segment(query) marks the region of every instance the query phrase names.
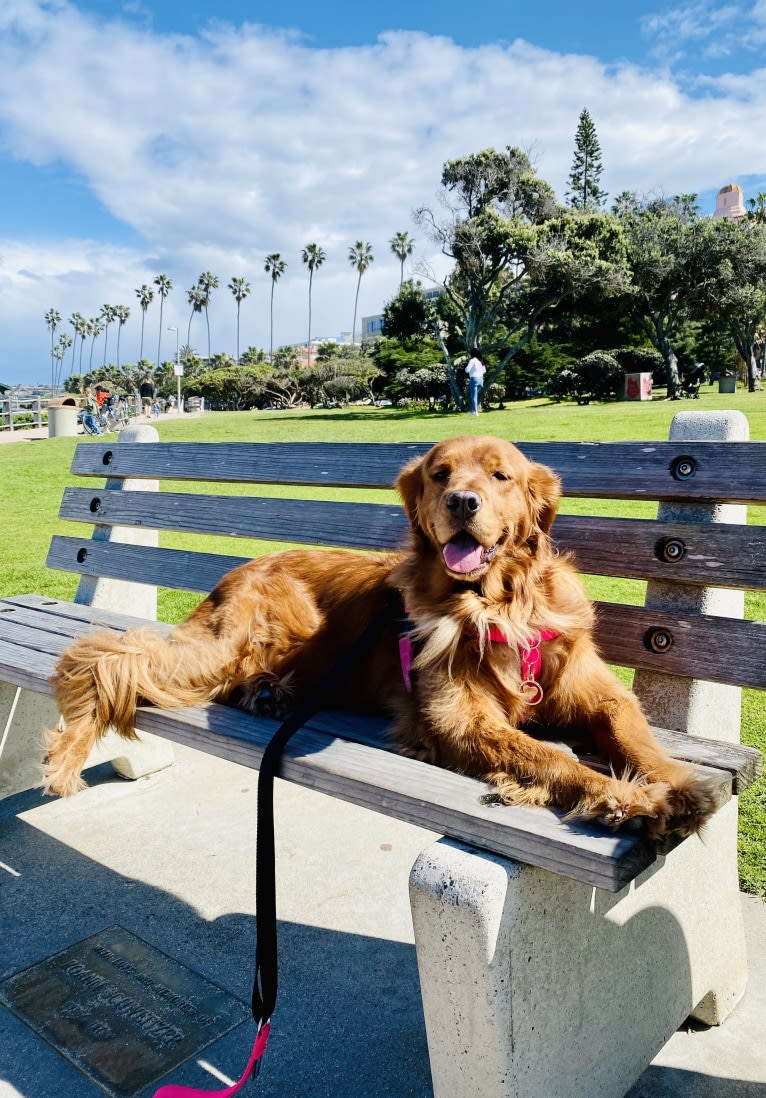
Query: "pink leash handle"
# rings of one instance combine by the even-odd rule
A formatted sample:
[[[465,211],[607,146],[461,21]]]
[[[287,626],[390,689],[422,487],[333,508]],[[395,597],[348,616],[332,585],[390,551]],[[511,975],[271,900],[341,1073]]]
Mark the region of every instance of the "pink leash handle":
[[[229,1087],[215,1091],[172,1084],[164,1086],[154,1093],[153,1098],[228,1098],[240,1091],[259,1066],[259,1062],[265,1050],[270,1030],[270,1023],[266,1022],[259,1030],[256,1036],[250,1058],[243,1074],[239,1081]]]

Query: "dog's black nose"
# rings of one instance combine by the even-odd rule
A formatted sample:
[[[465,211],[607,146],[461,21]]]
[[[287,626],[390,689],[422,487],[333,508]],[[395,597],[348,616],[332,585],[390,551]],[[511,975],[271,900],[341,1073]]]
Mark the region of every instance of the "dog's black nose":
[[[448,510],[454,515],[464,520],[472,516],[479,510],[482,505],[482,497],[477,493],[473,491],[453,491],[447,497],[445,502]]]

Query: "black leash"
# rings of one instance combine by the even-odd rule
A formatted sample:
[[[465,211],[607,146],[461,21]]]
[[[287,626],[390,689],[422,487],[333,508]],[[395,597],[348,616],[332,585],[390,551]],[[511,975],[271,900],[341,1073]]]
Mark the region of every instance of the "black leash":
[[[278,952],[276,906],[273,789],[282,754],[289,740],[321,706],[328,693],[348,676],[389,623],[402,615],[401,599],[397,591],[392,590],[381,610],[313,691],[276,731],[265,749],[260,766],[258,785],[256,865],[256,907],[257,929],[255,972],[252,995],[252,1012],[259,1029],[269,1023],[275,1008],[278,990]]]
[[[400,593],[392,589],[387,595],[384,605],[356,640],[308,696],[274,733],[264,751],[260,766],[257,793],[256,889],[256,942],[255,969],[251,1005],[257,1031],[249,1061],[239,1081],[223,1090],[212,1091],[171,1084],[156,1091],[153,1098],[227,1098],[238,1093],[250,1078],[256,1078],[259,1073],[270,1030],[270,1021],[276,1004],[278,989],[278,943],[277,938],[273,788],[282,754],[289,740],[321,706],[328,693],[349,674],[390,622],[404,616]]]

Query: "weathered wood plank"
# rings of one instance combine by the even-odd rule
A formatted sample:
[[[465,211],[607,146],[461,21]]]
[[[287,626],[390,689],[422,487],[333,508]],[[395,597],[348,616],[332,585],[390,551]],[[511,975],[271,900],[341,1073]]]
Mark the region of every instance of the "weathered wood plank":
[[[426,452],[431,444],[345,443],[157,443],[149,447],[136,444],[96,443],[78,445],[71,470],[80,475],[188,480],[365,487],[391,486],[400,468],[413,457]],[[530,459],[551,465],[562,478],[566,495],[593,498],[723,501],[760,503],[766,498],[766,442],[654,442],[538,443],[515,442]]]
[[[678,615],[632,606],[599,602],[596,637],[604,657],[611,663],[743,686],[766,689],[766,662],[762,657],[766,640],[766,624],[712,616]],[[136,580],[168,588],[208,592],[228,570],[247,559],[184,551],[57,537],[52,540],[47,565],[85,574]],[[665,651],[652,651],[649,638],[663,632],[669,633],[671,644]]]
[[[610,663],[705,680],[761,689],[766,689],[766,662],[763,657],[766,646],[766,623],[704,615],[684,615],[621,604],[597,603],[597,621],[596,638],[602,652]],[[652,644],[663,645],[661,652],[653,650]]]
[[[303,730],[289,743],[280,774],[286,779],[427,828],[447,836],[615,892],[655,860],[655,850],[637,835],[609,832],[598,825],[573,822],[563,823],[557,814],[546,810],[483,806],[479,800],[487,787],[477,781],[387,752]],[[261,722],[219,705],[170,713],[152,709],[140,710],[141,728],[257,769],[264,748],[276,726],[274,722]]]
[[[146,624],[143,620],[112,612],[35,596],[0,601],[0,644],[13,646],[13,666],[34,678],[50,669],[50,662],[36,663],[39,655],[56,657],[69,641],[94,629],[110,628],[122,631],[132,626]],[[724,742],[702,739],[656,727],[657,738],[676,757],[695,764],[726,771],[732,779],[736,793],[751,784],[762,770],[762,755],[756,749]],[[377,748],[391,748],[385,733],[391,722],[387,718],[362,715],[348,711],[325,711],[314,716],[306,725],[314,730]],[[151,627],[161,633],[168,633],[172,627],[163,623],[151,622]],[[11,669],[11,650],[6,648],[6,673]],[[555,739],[562,734],[560,730],[549,729],[548,738]]]
[[[406,516],[399,505],[347,502],[171,493],[122,492],[67,487],[59,514],[64,519],[111,526],[123,525],[315,545],[386,550],[403,545],[409,531]],[[559,515],[552,531],[557,549],[574,553],[580,571],[597,574],[758,590],[766,589],[766,541],[760,528],[717,523],[681,524],[645,520]]]

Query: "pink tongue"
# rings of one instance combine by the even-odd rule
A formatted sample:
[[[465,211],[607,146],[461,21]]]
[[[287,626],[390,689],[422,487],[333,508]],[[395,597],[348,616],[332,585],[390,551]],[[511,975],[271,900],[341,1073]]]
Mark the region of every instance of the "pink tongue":
[[[443,558],[447,566],[451,571],[459,573],[469,573],[480,568],[483,563],[483,548],[475,539],[466,534],[460,534],[454,538],[443,547]]]

